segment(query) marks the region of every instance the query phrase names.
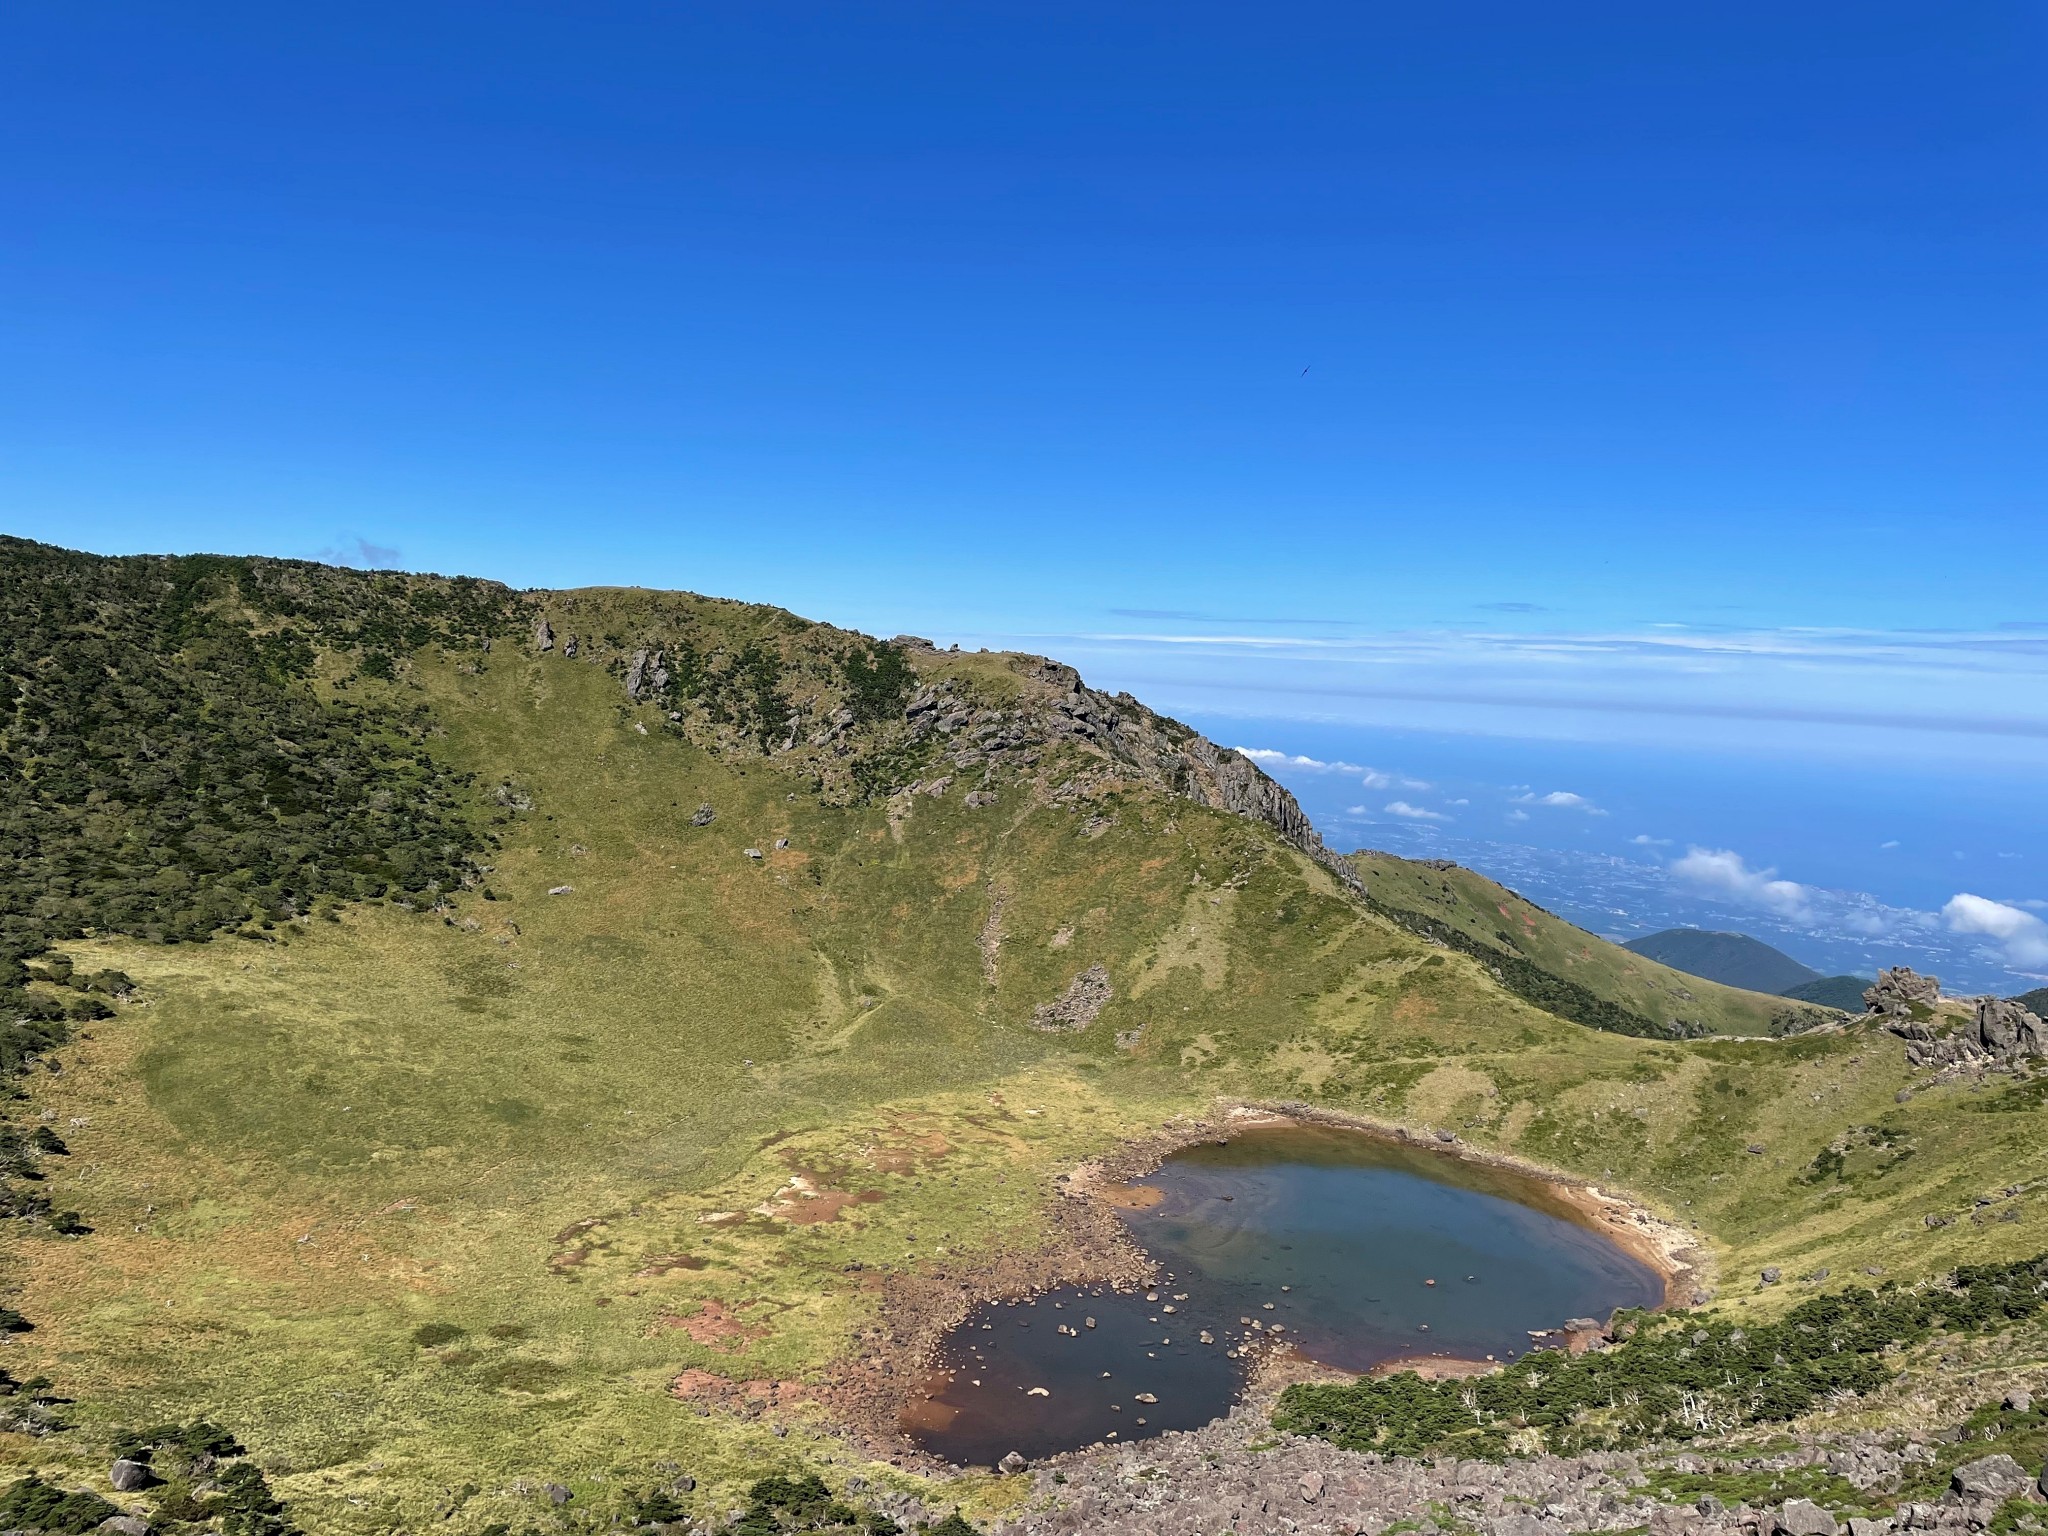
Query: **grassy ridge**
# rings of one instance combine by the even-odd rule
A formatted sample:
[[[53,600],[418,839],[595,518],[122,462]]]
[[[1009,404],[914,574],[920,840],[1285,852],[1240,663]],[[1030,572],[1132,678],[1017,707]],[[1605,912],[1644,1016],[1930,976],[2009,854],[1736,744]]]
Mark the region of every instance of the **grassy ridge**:
[[[1621,1028],[1624,1033],[1765,1035],[1821,1022],[1828,1013],[1775,996],[1728,987],[1677,970],[1587,933],[1473,870],[1405,859],[1370,850],[1349,856],[1375,899],[1405,919],[1436,926],[1441,935],[1523,963],[1537,972],[1583,990],[1595,1002],[1578,1005],[1590,1015],[1579,1020],[1593,1026]],[[1591,1015],[1602,1004],[1641,1023],[1632,1029]]]
[[[103,1469],[92,1436],[118,1424],[204,1417],[233,1426],[312,1530],[371,1531],[447,1518],[451,1531],[537,1518],[515,1484],[558,1478],[599,1511],[676,1461],[700,1478],[699,1508],[723,1510],[763,1466],[849,1468],[861,1458],[805,1426],[778,1440],[757,1420],[693,1412],[667,1385],[691,1367],[739,1380],[815,1378],[856,1344],[877,1306],[877,1274],[1041,1244],[1055,1175],[1119,1139],[1227,1097],[1305,1100],[1423,1126],[1639,1191],[1699,1231],[1722,1265],[1728,1314],[1775,1314],[1809,1288],[1754,1289],[1758,1266],[1918,1275],[2038,1249],[2034,1181],[2048,1176],[2038,1097],[2027,1085],[1897,1094],[1910,1080],[1899,1041],[1878,1033],[1681,1042],[1583,1030],[1504,991],[1481,960],[1434,946],[1359,903],[1267,828],[1125,782],[1064,802],[1010,777],[989,806],[948,795],[831,795],[712,730],[672,730],[660,702],[628,702],[613,664],[500,644],[483,660],[426,646],[350,693],[431,712],[436,763],[505,791],[483,882],[430,911],[377,902],[274,926],[269,941],[164,947],[110,936],[63,946],[82,969],[125,969],[143,992],[33,1080],[29,1110],[62,1124],[73,1152],[51,1181],[95,1228],[85,1239],[9,1235],[4,1275],[40,1326],[9,1349],[76,1393],[80,1431],[45,1442],[0,1434],[0,1458],[88,1479]],[[1115,991],[1097,1023],[1075,1035],[1032,1029],[1032,1013],[1097,964]],[[919,653],[918,679],[1002,692],[1024,662]],[[631,645],[643,595],[575,594],[579,629]],[[1737,993],[1719,1027],[1768,1026]]]

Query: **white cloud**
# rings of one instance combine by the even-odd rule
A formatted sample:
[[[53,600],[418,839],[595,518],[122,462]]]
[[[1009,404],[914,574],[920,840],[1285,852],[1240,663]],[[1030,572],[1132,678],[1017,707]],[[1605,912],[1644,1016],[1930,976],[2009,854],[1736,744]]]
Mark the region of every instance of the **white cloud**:
[[[1409,790],[1427,790],[1432,787],[1430,783],[1398,774],[1367,767],[1361,770],[1365,788],[1373,789],[1399,788]]]
[[[1510,822],[1526,822],[1530,818],[1526,811],[1517,808],[1509,811],[1505,818]]]
[[[1470,802],[1469,798],[1461,797],[1447,802],[1454,806],[1469,806]]]
[[[1982,935],[1997,942],[2008,964],[2018,968],[2033,969],[2048,966],[2048,923],[2020,907],[1961,892],[1947,903],[1941,912],[1952,932]]]
[[[1752,869],[1739,853],[1729,850],[1710,850],[1695,846],[1670,866],[1676,877],[1703,889],[1748,904],[1758,906],[1788,918],[1803,921],[1811,918],[1813,893],[1807,886],[1777,878],[1776,868]]]
[[[1517,803],[1578,810],[1590,815],[1603,815],[1608,814],[1585,797],[1574,792],[1558,790],[1541,795],[1526,793],[1515,796]]]
[[[1638,834],[1630,840],[1633,845],[1644,847],[1664,847],[1670,845],[1670,839],[1659,838],[1646,834]]]
[[[1892,839],[1881,843],[1879,846],[1881,850],[1889,850],[1898,848],[1900,845],[1899,839]]]
[[[1360,766],[1340,761],[1326,761],[1303,755],[1290,754],[1273,749],[1238,746],[1232,750],[1263,767],[1274,768],[1287,768],[1312,772],[1336,772],[1349,773],[1363,771],[1370,775],[1371,770],[1361,770]]]
[[[1387,813],[1406,819],[1445,822],[1453,819],[1442,813],[1422,807],[1415,806],[1404,800],[1397,800],[1388,803],[1385,807]]]

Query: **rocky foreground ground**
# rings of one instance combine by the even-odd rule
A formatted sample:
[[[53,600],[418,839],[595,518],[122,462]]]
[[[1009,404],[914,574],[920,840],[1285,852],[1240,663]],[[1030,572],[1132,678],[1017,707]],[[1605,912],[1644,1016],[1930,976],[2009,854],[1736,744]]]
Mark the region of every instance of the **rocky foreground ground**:
[[[1596,1454],[1577,1458],[1541,1457],[1506,1462],[1422,1461],[1347,1452],[1324,1441],[1273,1435],[1260,1414],[1243,1410],[1204,1428],[1114,1450],[1067,1457],[1033,1472],[1033,1495],[1026,1508],[995,1528],[999,1536],[1210,1536],[1233,1532],[1248,1536],[1378,1536],[1393,1529],[1422,1536],[1565,1536],[1569,1533],[1647,1531],[1654,1536],[1878,1536],[1897,1530],[1962,1534],[1987,1530],[2012,1499],[2041,1499],[2039,1473],[1992,1449],[1956,1469],[1938,1499],[1898,1504],[1892,1516],[1839,1521],[1826,1509],[1799,1498],[1760,1507],[1672,1497],[1672,1482],[1707,1475],[1726,1479],[1805,1468],[1847,1482],[1869,1508],[1892,1505],[1903,1482],[1937,1458],[1927,1436],[1872,1434],[1810,1440],[1777,1455],[1743,1457],[1693,1453]],[[929,1518],[905,1500],[900,1515]]]

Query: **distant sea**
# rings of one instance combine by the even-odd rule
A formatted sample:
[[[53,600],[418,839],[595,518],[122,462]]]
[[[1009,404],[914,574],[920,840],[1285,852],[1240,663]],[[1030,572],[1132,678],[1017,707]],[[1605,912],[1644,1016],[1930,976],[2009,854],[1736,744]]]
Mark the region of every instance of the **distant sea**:
[[[1454,860],[1501,881],[1576,924],[1617,940],[1679,925],[1750,933],[1826,974],[1867,973],[1901,962],[1938,975],[1951,991],[2021,992],[2046,981],[2044,960],[1992,935],[1956,931],[1943,909],[1961,892],[2048,917],[2048,822],[2039,774],[2022,764],[1931,764],[1877,753],[1782,757],[1736,741],[1725,751],[1682,750],[1182,714],[1218,742],[1309,762],[1261,756],[1261,765],[1295,793],[1331,846]]]

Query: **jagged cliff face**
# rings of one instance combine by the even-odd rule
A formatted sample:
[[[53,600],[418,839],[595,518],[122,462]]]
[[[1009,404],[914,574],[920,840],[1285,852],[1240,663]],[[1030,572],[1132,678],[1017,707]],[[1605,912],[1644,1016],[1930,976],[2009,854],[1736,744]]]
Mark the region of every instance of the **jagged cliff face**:
[[[884,642],[773,610],[676,594],[567,592],[534,594],[533,649],[613,670],[625,703],[655,708],[667,728],[726,758],[767,758],[833,803],[904,795],[960,793],[979,806],[1018,792],[1073,805],[1141,786],[1266,824],[1350,888],[1360,888],[1357,874],[1328,850],[1293,796],[1249,760],[1131,698],[1087,687],[1074,669],[1038,656],[944,651],[910,637]]]
[[[1353,889],[1360,885],[1356,873],[1331,854],[1293,796],[1240,753],[1221,747],[1178,721],[1156,714],[1126,692],[1112,696],[1084,685],[1075,669],[1040,658],[1024,658],[1034,676],[1046,686],[1045,696],[1023,711],[1024,721],[1053,740],[1076,741],[1124,774],[1206,806],[1266,823]]]

